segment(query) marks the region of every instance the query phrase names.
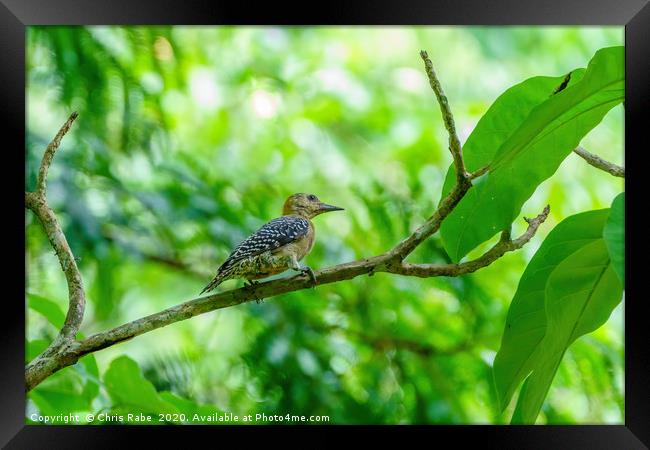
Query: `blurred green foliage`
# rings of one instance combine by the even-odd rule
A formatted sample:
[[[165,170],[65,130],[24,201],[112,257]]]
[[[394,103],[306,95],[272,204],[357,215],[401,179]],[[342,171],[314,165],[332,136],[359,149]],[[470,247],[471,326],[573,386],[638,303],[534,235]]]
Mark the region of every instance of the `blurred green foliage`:
[[[436,206],[451,159],[439,108],[429,88],[418,52],[427,49],[450,102],[462,143],[494,100],[510,86],[536,75],[559,76],[586,64],[598,48],[623,44],[623,29],[611,27],[397,27],[381,28],[161,27],[28,27],[26,189],[34,186],[42,151],[73,109],[80,114],[49,171],[48,198],[58,216],[84,276],[89,301],[82,331],[87,336],[195,297],[235,245],[264,222],[279,215],[284,198],[293,192],[313,192],[325,201],[345,207],[346,212],[317,218],[317,244],[304,263],[319,268],[386,251],[424,221]],[[478,272],[458,278],[414,279],[378,274],[214,312],[160,329],[90,356],[51,377],[29,394],[28,413],[102,412],[205,412],[330,415],[330,423],[508,423],[515,404],[500,414],[490,370],[503,333],[507,311],[525,267],[543,239],[559,221],[578,212],[609,207],[624,183],[570,155],[524,206],[521,215],[534,216],[549,202],[552,214],[531,243]],[[623,423],[623,311],[620,305],[606,324],[569,347],[540,416],[540,423]],[[56,258],[36,219],[27,211],[28,361],[50,342],[67,304],[66,284]],[[623,109],[619,105],[581,142],[584,147],[611,162],[623,163]],[[450,261],[436,235],[410,256],[411,261],[441,262]],[[481,254],[494,239],[469,252],[469,257]],[[513,226],[515,236],[526,227],[520,218]],[[222,289],[239,286],[231,280]]]

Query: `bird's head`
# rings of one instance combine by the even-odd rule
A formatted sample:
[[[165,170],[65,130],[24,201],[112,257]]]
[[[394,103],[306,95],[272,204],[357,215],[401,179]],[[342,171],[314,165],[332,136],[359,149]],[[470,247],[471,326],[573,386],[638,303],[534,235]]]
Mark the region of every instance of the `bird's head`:
[[[319,200],[318,197],[312,194],[301,193],[297,193],[288,197],[283,206],[283,215],[297,215],[309,219],[326,212],[342,210],[344,209],[342,208],[324,203]]]

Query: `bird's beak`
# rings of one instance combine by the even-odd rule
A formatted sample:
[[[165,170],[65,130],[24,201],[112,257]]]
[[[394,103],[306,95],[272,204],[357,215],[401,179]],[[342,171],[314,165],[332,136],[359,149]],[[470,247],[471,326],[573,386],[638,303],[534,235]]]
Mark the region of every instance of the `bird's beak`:
[[[318,212],[319,211],[321,213],[333,211],[338,211],[343,210],[345,209],[335,206],[324,203],[320,203]]]

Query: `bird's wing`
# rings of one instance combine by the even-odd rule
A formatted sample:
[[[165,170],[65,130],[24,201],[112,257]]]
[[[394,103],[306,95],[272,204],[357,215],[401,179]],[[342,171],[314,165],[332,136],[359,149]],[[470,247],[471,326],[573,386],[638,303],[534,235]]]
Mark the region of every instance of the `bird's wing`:
[[[219,269],[220,272],[231,266],[236,262],[244,258],[258,255],[267,251],[274,250],[295,241],[308,233],[309,222],[305,219],[295,216],[282,216],[268,222],[258,230],[238,245]]]

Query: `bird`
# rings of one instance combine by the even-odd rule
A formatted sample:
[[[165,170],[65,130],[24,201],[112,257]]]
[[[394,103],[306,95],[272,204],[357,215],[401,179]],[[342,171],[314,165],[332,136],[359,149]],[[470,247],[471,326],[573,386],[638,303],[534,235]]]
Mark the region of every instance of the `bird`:
[[[227,279],[246,278],[249,287],[258,283],[254,280],[268,277],[290,269],[309,275],[312,283],[316,285],[316,278],[311,268],[300,264],[301,260],[311,251],[315,240],[315,229],[311,219],[323,213],[344,210],[343,208],[324,203],[314,194],[296,193],[287,198],[283,205],[282,216],[269,221],[238,245],[230,254],[224,263],[219,267],[215,276],[200,294],[211,291]]]

